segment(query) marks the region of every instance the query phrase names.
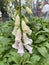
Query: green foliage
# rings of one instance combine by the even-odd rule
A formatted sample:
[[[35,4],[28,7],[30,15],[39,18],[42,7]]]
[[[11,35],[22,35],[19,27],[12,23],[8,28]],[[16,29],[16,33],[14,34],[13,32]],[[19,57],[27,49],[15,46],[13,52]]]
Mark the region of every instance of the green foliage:
[[[47,53],[47,49],[44,47],[41,47],[37,48],[38,52],[44,57],[46,57]]]
[[[33,61],[32,61],[34,63],[34,65],[48,65],[49,63],[47,60],[49,59],[49,57],[47,58],[46,57],[49,56],[49,20],[43,19],[42,18],[39,18],[37,17],[37,18],[34,18],[34,17],[29,17],[29,24],[28,25],[32,29],[32,35],[30,36],[33,39],[33,43],[32,44],[33,44],[34,49],[33,49],[33,57],[32,57],[33,58]],[[38,58],[38,55],[39,55],[39,58],[40,58],[39,61],[36,62],[36,59],[35,58],[36,58],[36,56],[34,56],[34,54],[37,55],[37,58]],[[45,62],[46,60],[47,62]],[[35,60],[34,59],[35,59]],[[38,60],[38,59],[37,59]],[[42,61],[41,61],[42,60]]]
[[[16,52],[18,51],[12,48],[12,44],[14,43],[14,35],[13,37],[12,32],[14,25],[14,21],[11,21],[11,20],[7,22],[2,23],[4,22],[0,23],[0,65],[49,65],[49,21],[41,18],[36,18],[36,19],[32,17],[29,17],[29,23],[26,24],[32,29],[32,33],[31,36],[28,37],[32,38],[33,42],[32,45],[33,49],[33,53],[30,55],[25,49],[25,52],[23,56],[22,57]]]

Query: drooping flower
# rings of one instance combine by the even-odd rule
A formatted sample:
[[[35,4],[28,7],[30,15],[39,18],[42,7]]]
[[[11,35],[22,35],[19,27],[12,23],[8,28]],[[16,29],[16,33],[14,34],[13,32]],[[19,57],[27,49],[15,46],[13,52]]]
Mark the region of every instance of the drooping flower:
[[[22,57],[24,53],[24,48],[22,42],[20,42],[18,48],[18,52]]]
[[[23,33],[23,37],[24,43],[22,43],[21,38],[21,30],[19,28],[16,33],[15,39],[15,43],[11,46],[16,49],[17,49],[19,54],[22,56],[24,53],[24,47],[30,52],[28,53],[32,53],[32,49],[34,49],[30,46],[32,42],[31,38],[30,40],[25,33]]]
[[[15,42],[12,46],[13,48],[17,49],[19,54],[22,56],[24,53],[24,48],[22,42],[16,41]]]
[[[30,54],[32,54],[32,50],[33,48],[32,47],[28,45],[24,45],[27,50],[28,50]]]
[[[26,24],[24,20],[22,20],[22,24],[23,32],[26,33],[30,35],[32,33],[32,29],[31,31],[30,29]]]
[[[23,34],[24,46],[29,52],[31,55],[32,53],[33,48],[30,46],[32,43],[33,42],[32,39],[29,39],[26,34]]]
[[[32,43],[32,39],[29,39],[26,34],[23,34],[23,38],[25,45],[29,44],[30,46]]]
[[[24,33],[26,33],[30,35],[32,33],[32,29],[31,31],[30,29],[26,24],[24,20],[22,20],[22,28]],[[18,27],[19,29],[20,25],[20,19],[18,14],[16,17],[15,26],[13,32],[15,32],[14,35],[16,35],[16,31]],[[18,19],[19,19],[19,20],[18,21]]]
[[[32,39],[28,38],[27,34],[29,34],[30,35],[32,32],[30,29],[26,24],[24,20],[22,20],[22,29],[23,29],[23,43],[21,39],[20,18],[19,15],[16,16],[16,20],[15,20],[15,26],[14,26],[14,29],[12,33],[15,36],[15,43],[11,46],[19,51],[18,52],[22,56],[24,54],[24,48],[26,48],[29,51],[29,53],[32,53],[32,50],[33,48],[30,45],[32,44]],[[26,34],[27,33],[27,34]]]

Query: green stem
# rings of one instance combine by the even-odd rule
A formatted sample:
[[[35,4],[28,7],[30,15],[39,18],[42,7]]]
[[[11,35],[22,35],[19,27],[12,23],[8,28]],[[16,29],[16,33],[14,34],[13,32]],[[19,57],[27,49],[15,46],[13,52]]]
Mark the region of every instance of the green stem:
[[[19,13],[20,11],[20,25],[21,35],[21,39],[23,43],[23,33],[22,24],[22,20],[21,9],[21,0],[19,0],[19,5],[20,9]]]

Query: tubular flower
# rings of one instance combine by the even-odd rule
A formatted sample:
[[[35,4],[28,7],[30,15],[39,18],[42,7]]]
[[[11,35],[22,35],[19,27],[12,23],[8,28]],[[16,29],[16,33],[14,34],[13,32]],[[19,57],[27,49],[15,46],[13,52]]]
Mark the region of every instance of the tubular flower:
[[[33,39],[29,39],[26,34],[23,34],[23,37],[25,45],[29,44],[30,45],[31,45],[33,41],[31,40]]]
[[[30,35],[32,31],[30,29],[26,24],[24,20],[22,20],[22,24],[23,34],[23,43],[21,39],[21,34],[20,23],[20,19],[19,15],[17,15],[15,20],[15,24],[14,29],[12,33],[15,37],[15,43],[11,46],[16,49],[17,49],[19,54],[22,56],[24,53],[24,48],[28,50],[30,54],[31,53],[32,53],[33,48],[30,46],[32,43],[33,42],[32,39],[28,38],[28,35],[27,37],[26,33]]]
[[[24,20],[23,19],[22,24],[23,32],[29,34],[29,36],[32,32],[32,30],[30,30],[30,29],[26,24]]]
[[[32,32],[32,30],[30,30],[30,29],[26,24],[24,20],[22,20],[22,26],[23,32],[29,34],[29,36]],[[16,17],[15,24],[15,26],[13,32],[16,32],[14,34],[17,32],[15,30],[20,27],[20,18],[18,14]],[[16,27],[16,28],[15,29],[15,27]]]
[[[16,17],[15,24],[15,26],[19,27],[20,23],[20,18],[18,14]]]
[[[28,45],[24,45],[27,50],[28,50],[30,54],[32,54],[32,50],[33,48],[32,47]]]
[[[30,52],[28,53],[32,53],[32,49],[34,49],[30,46],[32,42],[31,38],[30,40],[25,33],[23,33],[23,37],[24,43],[21,42],[21,30],[19,28],[16,33],[15,39],[15,43],[11,46],[16,49],[17,49],[19,54],[22,56],[24,53],[24,48],[25,48]]]

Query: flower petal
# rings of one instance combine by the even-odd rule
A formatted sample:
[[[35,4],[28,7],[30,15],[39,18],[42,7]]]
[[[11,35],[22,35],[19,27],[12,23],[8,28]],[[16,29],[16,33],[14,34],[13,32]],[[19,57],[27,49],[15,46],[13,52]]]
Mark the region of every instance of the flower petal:
[[[28,44],[32,45],[30,44],[32,44],[32,39],[29,39],[26,34],[23,34],[23,37],[25,45]]]
[[[13,48],[18,49],[18,44],[19,44],[16,40],[15,42],[12,46]]]
[[[24,50],[23,45],[20,41],[18,48],[18,53],[22,56],[24,54]]]
[[[19,29],[18,28],[15,38],[16,41],[20,41],[21,39],[21,30]]]
[[[14,35],[16,35],[17,30],[16,26],[15,26],[12,33]]]
[[[32,50],[33,48],[32,47],[28,45],[24,45],[27,50],[28,50],[30,54],[32,54]]]
[[[19,27],[20,23],[20,19],[19,15],[16,16],[15,25]]]
[[[22,21],[22,24],[23,32],[29,34],[29,36],[32,32],[28,26],[26,25],[25,21]]]

